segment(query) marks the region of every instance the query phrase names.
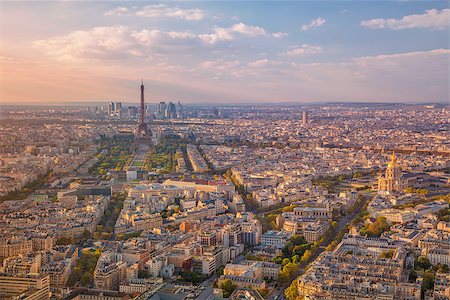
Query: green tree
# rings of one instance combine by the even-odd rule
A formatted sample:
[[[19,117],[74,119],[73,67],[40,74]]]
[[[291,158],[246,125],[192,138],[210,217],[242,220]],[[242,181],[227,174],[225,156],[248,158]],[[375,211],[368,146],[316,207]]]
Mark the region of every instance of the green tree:
[[[297,246],[298,245],[306,244],[307,242],[305,238],[303,236],[299,235],[293,235],[290,239],[290,241],[293,245]]]
[[[138,278],[148,278],[150,277],[148,273],[148,271],[144,270],[139,270],[138,273]]]
[[[281,267],[283,267],[292,261],[288,258],[285,258],[282,260]]]
[[[419,256],[417,260],[417,266],[425,270],[430,268],[431,266],[430,260],[425,256]]]
[[[227,298],[231,295],[236,288],[237,286],[232,283],[231,280],[227,279],[228,280],[224,280],[220,285],[221,290],[222,289],[224,293],[223,294],[224,297]]]
[[[393,257],[394,253],[394,251],[393,250],[389,250],[387,251],[383,251],[380,255],[381,258],[387,258],[391,259]]]
[[[370,237],[380,237],[382,233],[388,231],[390,227],[387,222],[386,218],[381,216],[377,218],[375,222],[366,225],[362,227],[360,231],[361,235],[366,235]]]
[[[333,240],[330,244],[326,246],[325,251],[331,251],[337,246],[338,242],[335,240]]]
[[[83,273],[81,277],[80,281],[84,287],[85,286],[86,286],[91,282],[92,278],[92,274],[87,272],[85,273]]]
[[[297,280],[293,280],[291,284],[285,291],[285,295],[288,300],[295,300],[299,296],[298,292],[298,288],[297,286],[298,282]]]
[[[417,274],[415,270],[411,270],[409,274],[408,281],[411,283],[415,283],[418,276],[417,275]]]
[[[197,284],[205,280],[206,278],[206,276],[202,274],[196,273],[198,272],[189,271],[185,271],[181,273],[182,280],[188,282],[190,282],[194,284]]]
[[[223,275],[224,273],[224,266],[219,267],[216,271],[216,275],[219,276]]]
[[[307,262],[312,256],[312,251],[310,250],[306,250],[301,258],[301,262]]]
[[[293,211],[296,206],[297,205],[288,205],[290,206],[286,206],[282,208],[282,212],[293,212]]]
[[[447,264],[441,265],[443,264],[437,264],[434,268],[437,273],[449,273],[449,266]]]
[[[430,290],[434,288],[435,274],[432,272],[424,272],[423,275],[422,290],[422,292],[423,294],[426,290]]]
[[[353,176],[354,179],[362,178],[363,176],[364,175],[360,172],[358,171],[354,173]]]
[[[287,282],[297,273],[298,269],[298,264],[293,263],[289,262],[291,263],[286,264],[281,270],[279,274],[279,281],[283,283],[285,283]]]

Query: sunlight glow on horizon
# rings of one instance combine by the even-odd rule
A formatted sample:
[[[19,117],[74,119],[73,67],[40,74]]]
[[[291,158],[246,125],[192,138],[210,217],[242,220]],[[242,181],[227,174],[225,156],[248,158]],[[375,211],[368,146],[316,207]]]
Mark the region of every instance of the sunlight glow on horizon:
[[[450,14],[445,1],[425,2],[360,3],[346,2],[287,2],[282,5],[270,1],[260,5],[249,2],[232,4],[223,2],[154,3],[100,2],[93,3],[73,2],[38,3],[8,2],[1,3],[0,18],[0,102],[5,104],[38,103],[95,102],[117,100],[136,104],[139,98],[138,83],[143,76],[146,86],[146,99],[153,103],[165,100],[180,100],[186,103],[301,102],[357,101],[378,102],[432,102],[449,103],[449,56],[448,41]]]

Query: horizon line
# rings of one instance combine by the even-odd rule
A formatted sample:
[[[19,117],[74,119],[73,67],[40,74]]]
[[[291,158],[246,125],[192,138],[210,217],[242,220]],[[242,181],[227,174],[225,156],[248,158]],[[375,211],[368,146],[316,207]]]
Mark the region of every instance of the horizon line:
[[[438,105],[449,106],[450,104],[448,101],[438,102],[440,101],[386,101],[380,100],[374,101],[360,100],[362,101],[328,100],[321,101],[268,101],[246,102],[213,102],[215,101],[207,102],[180,102],[184,105],[204,105],[227,106],[237,106],[260,105],[318,105],[341,104],[373,104],[396,105],[402,104],[405,105]],[[23,102],[19,103],[15,102],[1,102],[0,107],[11,106],[92,106],[107,105],[111,102],[118,102],[130,106],[130,105],[134,106],[139,104],[139,101],[135,102],[127,102],[118,100],[100,101],[80,101],[58,102]],[[146,102],[146,104],[157,105],[162,101],[156,102]],[[163,102],[172,102],[176,100],[167,100]]]

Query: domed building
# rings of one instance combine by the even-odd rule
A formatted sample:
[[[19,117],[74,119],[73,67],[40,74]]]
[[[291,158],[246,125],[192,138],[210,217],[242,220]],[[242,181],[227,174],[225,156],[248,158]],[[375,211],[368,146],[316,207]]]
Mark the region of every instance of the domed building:
[[[391,161],[389,162],[384,176],[380,176],[378,179],[378,192],[381,194],[387,195],[395,191],[399,191],[403,190],[403,186],[401,178],[401,171],[398,166],[396,157],[394,151],[391,157]]]

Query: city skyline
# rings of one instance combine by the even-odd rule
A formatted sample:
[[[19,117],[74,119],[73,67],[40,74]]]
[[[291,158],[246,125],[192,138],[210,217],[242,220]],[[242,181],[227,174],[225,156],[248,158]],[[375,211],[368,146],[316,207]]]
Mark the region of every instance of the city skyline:
[[[259,103],[296,102],[303,103],[326,102],[434,102],[447,103],[449,99],[448,80],[449,55],[448,42],[450,10],[446,1],[414,2],[304,2],[270,2],[93,2],[61,2],[47,3],[35,2],[1,2],[0,34],[3,43],[0,49],[1,68],[0,101],[5,104],[96,102],[124,99],[124,103],[137,103],[139,99],[135,92],[142,76],[146,82],[148,103],[154,104],[166,99],[182,100],[186,103]]]

